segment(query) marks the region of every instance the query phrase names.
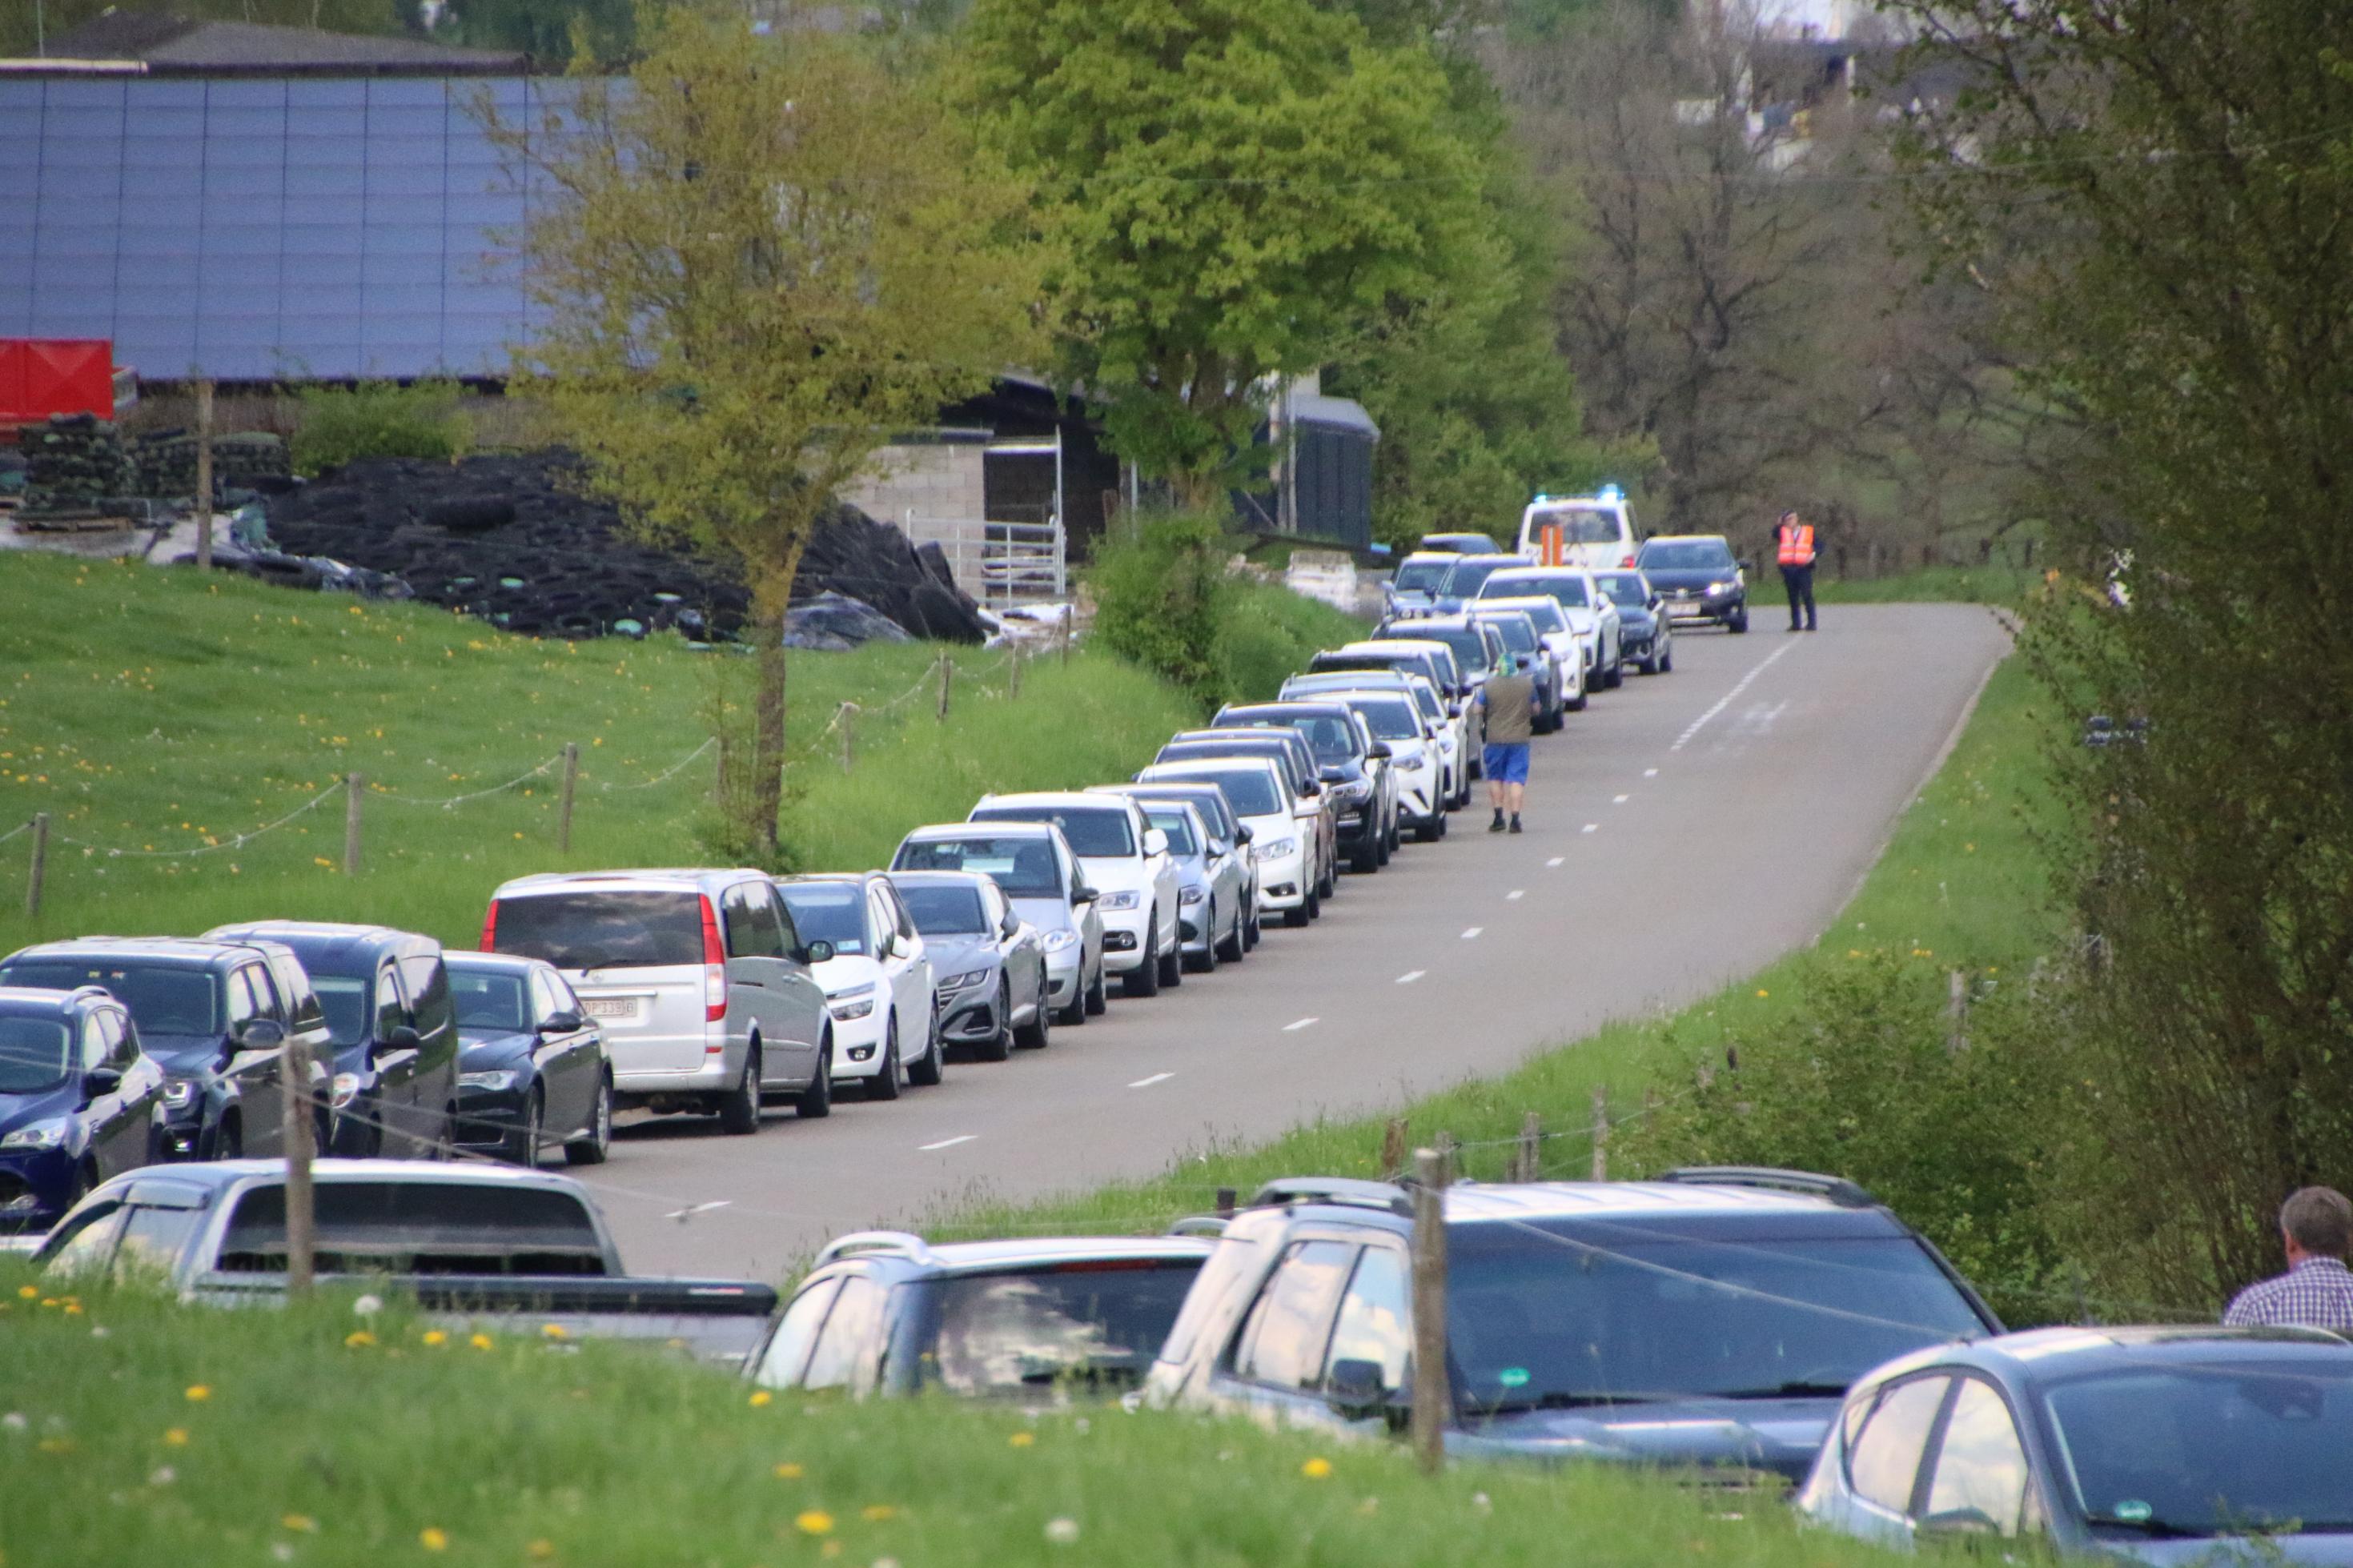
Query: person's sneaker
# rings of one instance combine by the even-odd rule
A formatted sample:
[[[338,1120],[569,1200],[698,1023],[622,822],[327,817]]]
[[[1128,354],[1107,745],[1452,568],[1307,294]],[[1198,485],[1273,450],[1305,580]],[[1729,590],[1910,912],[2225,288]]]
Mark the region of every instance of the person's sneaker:
[[[1505,825],[1504,815],[1501,810],[1497,810],[1488,830],[1492,833],[1501,833],[1505,831]]]
[[[1518,834],[1523,832],[1520,816],[1514,813],[1510,818],[1509,832],[1514,834]]]

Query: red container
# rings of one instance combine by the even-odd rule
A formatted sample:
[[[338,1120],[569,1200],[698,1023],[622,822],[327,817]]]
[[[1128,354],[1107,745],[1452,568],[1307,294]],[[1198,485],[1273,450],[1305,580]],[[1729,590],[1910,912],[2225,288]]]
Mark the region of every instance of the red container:
[[[66,340],[0,339],[0,426],[13,435],[13,426],[42,421],[56,414],[90,413],[110,420],[115,413],[111,342],[106,340]]]

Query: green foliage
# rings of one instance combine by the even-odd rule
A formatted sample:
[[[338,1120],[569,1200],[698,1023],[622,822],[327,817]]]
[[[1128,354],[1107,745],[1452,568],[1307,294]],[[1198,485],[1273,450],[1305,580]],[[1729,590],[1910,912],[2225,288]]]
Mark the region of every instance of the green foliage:
[[[1305,0],[1208,0],[1176,8],[1156,0],[978,0],[965,34],[965,97],[983,119],[986,138],[1036,184],[1035,219],[1053,260],[1047,279],[1064,374],[1109,403],[1105,422],[1113,447],[1196,508],[1208,505],[1248,468],[1266,379],[1302,374],[1328,361],[1394,300],[1425,292],[1472,204],[1477,160],[1445,124],[1448,77],[1422,42],[1385,47],[1347,11]]]
[[[188,19],[255,23],[362,35],[399,33],[406,24],[406,0],[174,0],[170,5],[154,7]],[[0,6],[0,58],[33,57],[72,28],[118,6],[118,0],[15,0]]]
[[[445,41],[464,47],[524,51],[542,66],[559,65],[582,57],[607,67],[627,59],[636,42],[636,6],[633,0],[451,0],[436,34]]]
[[[348,388],[324,385],[301,388],[296,395],[301,415],[289,454],[296,473],[312,478],[361,458],[403,458],[448,460],[462,456],[471,443],[470,426],[459,408],[460,389],[453,383],[420,382],[405,385],[389,383],[361,383]]]

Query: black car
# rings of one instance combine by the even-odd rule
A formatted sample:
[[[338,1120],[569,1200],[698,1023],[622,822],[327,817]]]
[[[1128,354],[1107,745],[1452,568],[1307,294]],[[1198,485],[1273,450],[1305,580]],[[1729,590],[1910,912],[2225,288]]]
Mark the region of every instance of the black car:
[[[267,921],[217,928],[205,934],[207,941],[269,941],[290,948],[310,977],[323,1010],[334,1054],[332,1154],[357,1157],[439,1158],[455,1147],[459,1043],[440,944],[430,937],[381,927],[322,922]]]
[[[120,1002],[96,987],[62,991],[0,986],[0,1230],[45,1232],[97,1184],[159,1158],[157,1118],[164,1072],[142,1052],[135,1026]]]
[[[1641,547],[1634,564],[1662,597],[1667,613],[1673,620],[1721,624],[1732,634],[1747,630],[1746,563],[1736,559],[1728,542],[1721,535],[1661,536],[1647,540]]]
[[[1641,571],[1631,569],[1610,569],[1592,573],[1596,584],[1618,608],[1621,627],[1620,658],[1634,663],[1643,674],[1663,674],[1672,670],[1672,628],[1665,601]]]
[[[0,984],[66,990],[96,985],[125,1005],[138,1028],[142,1045],[166,1074],[162,1154],[165,1159],[224,1159],[283,1151],[285,1041],[291,1036],[310,1047],[312,1090],[323,1105],[332,1068],[326,1062],[330,1037],[318,998],[298,959],[278,942],[209,940],[89,938],[27,947],[0,963]]]
[[[1212,719],[1213,729],[1288,728],[1304,737],[1313,749],[1320,782],[1334,813],[1339,842],[1350,856],[1350,868],[1360,874],[1377,871],[1389,858],[1397,839],[1394,784],[1388,772],[1389,746],[1369,736],[1348,705],[1337,702],[1294,701],[1227,706]]]
[[[509,1163],[533,1167],[549,1142],[561,1143],[570,1164],[603,1163],[610,1146],[614,1093],[612,1067],[601,1035],[560,973],[543,961],[512,955],[468,952],[445,954],[444,960],[460,1046],[456,1142],[459,1146],[491,1149]]]

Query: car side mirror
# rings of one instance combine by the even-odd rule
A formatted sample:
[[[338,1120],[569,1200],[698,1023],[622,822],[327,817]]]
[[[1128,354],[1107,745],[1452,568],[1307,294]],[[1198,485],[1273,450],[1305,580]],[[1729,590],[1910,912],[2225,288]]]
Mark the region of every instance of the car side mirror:
[[[836,947],[831,942],[821,939],[806,943],[800,953],[801,963],[811,965],[824,963],[836,956]]]
[[[415,1050],[420,1048],[422,1044],[421,1036],[415,1027],[406,1025],[399,1025],[388,1031],[381,1043],[385,1048],[397,1050]]]
[[[1334,1411],[1346,1418],[1360,1419],[1375,1414],[1388,1402],[1388,1393],[1380,1363],[1368,1360],[1345,1358],[1335,1362],[1324,1384],[1327,1400]]]
[[[1235,841],[1237,845],[1247,846],[1254,840],[1254,830],[1249,826],[1245,824],[1237,826]]]
[[[1388,760],[1394,756],[1393,749],[1384,740],[1375,740],[1368,754],[1376,760]]]
[[[82,1088],[86,1100],[91,1100],[119,1091],[122,1082],[122,1073],[114,1068],[100,1067],[89,1069],[83,1074]]]
[[[1304,797],[1313,798],[1321,796],[1324,792],[1322,784],[1314,779],[1304,782],[1302,793]]]
[[[1086,904],[1094,902],[1100,897],[1099,890],[1087,884],[1082,882],[1073,885],[1071,895],[1071,901],[1075,904]]]
[[[235,1038],[236,1048],[242,1051],[257,1051],[280,1048],[286,1041],[287,1033],[283,1026],[273,1020],[258,1018],[247,1021],[237,1032]]]
[[[543,1035],[569,1033],[582,1029],[585,1020],[578,1012],[567,1009],[562,1009],[550,1014],[539,1022],[537,1031]]]
[[[1021,923],[1018,915],[1008,911],[1001,921],[999,929],[1001,937],[1009,940],[1018,934]]]
[[[1146,856],[1165,855],[1168,850],[1168,840],[1165,830],[1155,827],[1146,829],[1143,838],[1144,851]]]
[[[1736,561],[1736,569],[1744,573],[1755,570],[1753,560],[1746,558],[1742,558]]]

